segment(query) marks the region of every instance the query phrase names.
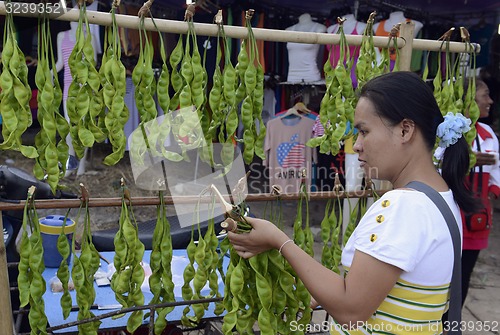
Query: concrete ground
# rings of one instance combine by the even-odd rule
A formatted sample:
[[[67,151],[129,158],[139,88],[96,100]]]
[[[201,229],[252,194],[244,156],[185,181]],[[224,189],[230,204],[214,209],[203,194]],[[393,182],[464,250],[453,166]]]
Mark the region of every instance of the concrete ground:
[[[470,288],[463,310],[462,317],[464,321],[468,321],[466,325],[476,325],[483,326],[482,331],[477,327],[471,327],[463,332],[463,335],[486,334],[500,334],[500,200],[496,200],[494,207],[494,222],[489,241],[489,247],[481,252],[472,276]]]

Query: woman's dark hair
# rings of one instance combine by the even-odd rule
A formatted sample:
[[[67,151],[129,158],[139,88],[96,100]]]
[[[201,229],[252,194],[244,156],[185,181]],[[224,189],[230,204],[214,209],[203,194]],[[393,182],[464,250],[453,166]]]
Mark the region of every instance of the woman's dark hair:
[[[368,98],[374,105],[377,113],[393,125],[400,123],[404,119],[413,120],[422,133],[429,150],[433,150],[436,142],[437,127],[444,119],[431,89],[416,73],[401,71],[378,76],[367,82],[361,89],[360,96]],[[465,185],[465,178],[469,170],[469,147],[463,135],[457,143],[448,147],[444,153],[441,166],[441,175],[453,192],[455,200],[462,209],[467,212],[475,210],[477,206],[477,202]]]

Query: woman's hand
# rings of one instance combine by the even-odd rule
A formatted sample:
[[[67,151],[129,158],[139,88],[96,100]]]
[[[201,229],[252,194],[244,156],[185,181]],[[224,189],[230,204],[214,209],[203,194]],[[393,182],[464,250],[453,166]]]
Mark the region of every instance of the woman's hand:
[[[476,166],[488,165],[492,165],[496,164],[496,156],[494,155],[489,153],[475,152],[476,158]]]
[[[272,223],[266,220],[256,218],[246,217],[246,221],[252,226],[252,230],[248,233],[234,233],[230,231],[228,233],[228,237],[236,252],[243,258],[249,258],[258,254],[274,248],[274,249],[278,249],[285,241],[289,239],[287,235]]]

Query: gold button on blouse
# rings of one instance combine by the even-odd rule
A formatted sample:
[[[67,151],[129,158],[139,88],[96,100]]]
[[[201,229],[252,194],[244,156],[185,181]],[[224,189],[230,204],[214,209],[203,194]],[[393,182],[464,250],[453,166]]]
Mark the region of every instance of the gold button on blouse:
[[[378,223],[382,223],[384,220],[384,216],[382,215],[378,215],[376,218],[376,222]]]
[[[377,235],[375,234],[371,234],[370,236],[370,240],[371,242],[375,242],[377,238]]]
[[[390,201],[388,200],[383,200],[381,204],[384,208],[389,206],[390,205]]]

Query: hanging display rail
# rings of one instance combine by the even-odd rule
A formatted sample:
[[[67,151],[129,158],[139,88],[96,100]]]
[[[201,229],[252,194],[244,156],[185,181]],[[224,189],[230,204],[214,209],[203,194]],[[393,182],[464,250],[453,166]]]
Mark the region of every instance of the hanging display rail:
[[[340,35],[325,33],[299,32],[259,28],[253,28],[255,39],[276,42],[290,42],[312,44],[337,45],[340,41]],[[445,51],[445,44],[441,41],[418,39],[413,38],[414,25],[411,21],[401,25],[398,47],[400,50],[400,70],[410,70],[411,55],[413,50],[440,51]],[[185,34],[189,31],[187,22],[162,19],[155,19],[156,29],[151,19],[145,19],[145,26],[147,30],[178,34]],[[14,16],[37,17],[41,14],[38,7],[27,7],[25,2],[10,2],[7,10],[5,1],[0,1],[0,15],[5,15],[9,9]],[[0,301],[10,301],[9,290],[9,283],[4,242],[0,238]],[[372,195],[372,190],[360,192],[314,192],[309,194],[309,199],[325,199],[333,197],[364,197]],[[36,204],[37,208],[71,208],[80,206],[80,200],[68,200],[46,201],[40,200]],[[88,22],[104,26],[110,26],[113,21],[110,13],[91,11],[87,11]],[[479,44],[468,44],[457,42],[449,42],[446,47],[449,52],[460,53],[480,52]],[[123,28],[139,29],[140,17],[127,15],[117,14],[116,19],[117,25]],[[3,303],[0,307],[0,323],[6,329],[13,329],[11,303]],[[216,24],[194,23],[195,33],[201,36],[217,36],[218,28]],[[46,14],[52,19],[66,21],[78,21],[79,15],[79,9],[71,9],[63,13],[56,13]],[[226,36],[231,38],[244,39],[248,37],[248,30],[244,27],[224,26]],[[115,198],[90,199],[89,206],[94,207],[111,207],[120,206],[122,202]],[[249,194],[246,201],[263,201],[276,199],[276,196],[269,194]],[[155,205],[159,203],[159,198],[137,198],[132,199],[135,205]],[[375,47],[388,47],[389,37],[374,36],[373,41]],[[364,38],[360,35],[346,35],[348,45],[359,46]],[[2,210],[22,208],[22,201],[18,204],[12,204],[6,203],[0,204],[0,215]],[[296,200],[299,196],[280,196],[281,200]],[[198,201],[198,197],[191,197],[188,201]],[[0,228],[2,228],[1,215],[0,216]]]
[[[262,28],[253,28],[253,32],[256,39],[260,40],[278,42],[289,42],[313,44],[339,44],[340,38],[339,34],[288,31]],[[159,19],[155,18],[155,22],[159,31],[178,34],[185,34],[189,31],[187,22],[173,20]],[[87,10],[87,15],[89,23],[106,26],[110,26],[112,22],[110,13]],[[439,41],[420,39],[413,42],[413,49],[418,50],[436,51],[443,50],[443,43]],[[118,26],[125,28],[138,29],[140,22],[139,17],[130,15],[116,14],[116,21]],[[204,36],[217,36],[218,28],[216,24],[194,23],[195,31],[197,35]],[[244,27],[224,26],[225,33],[227,37],[243,39],[248,37],[248,30]],[[79,9],[72,9],[63,14],[52,13],[47,15],[51,18],[64,21],[78,21],[79,13]],[[464,43],[456,42],[449,42],[449,52],[470,52]],[[362,39],[362,35],[346,35],[347,41],[349,45],[361,45]],[[388,37],[373,36],[373,40],[376,47],[386,47],[389,41]],[[17,16],[32,17],[39,17],[39,12],[27,10],[12,13]],[[151,19],[145,18],[145,29],[153,31],[157,30]],[[6,11],[5,2],[0,0],[0,15],[5,15]],[[398,47],[404,48],[408,40],[406,37],[402,36],[402,41],[398,41]],[[26,8],[20,7],[22,3],[11,2],[10,8]],[[479,52],[481,47],[477,44],[474,44],[475,52]]]
[[[379,196],[386,191],[378,191],[366,190],[360,191],[347,192],[341,191],[337,192],[333,191],[327,192],[313,192],[309,194],[309,200],[322,200],[334,198],[353,198],[372,197],[376,192]],[[41,209],[80,208],[81,200],[77,199],[52,199],[48,200],[35,200],[36,208]],[[278,196],[268,193],[250,194],[245,197],[245,202],[260,202],[278,200],[284,201],[299,200],[300,194],[283,194]],[[121,206],[121,198],[89,198],[88,207],[117,207]],[[131,202],[136,206],[157,206],[160,202],[158,197],[132,197]],[[0,210],[13,211],[22,210],[25,205],[25,200],[14,203],[0,203]],[[195,196],[175,196],[175,204],[187,204],[200,202],[203,203],[203,199]],[[174,204],[174,197],[167,196],[163,199],[166,205]],[[226,201],[230,201],[230,197],[225,197]],[[211,202],[211,199],[206,199],[207,203]]]

